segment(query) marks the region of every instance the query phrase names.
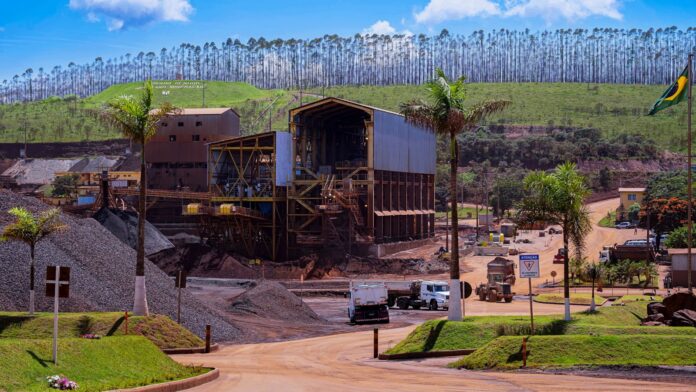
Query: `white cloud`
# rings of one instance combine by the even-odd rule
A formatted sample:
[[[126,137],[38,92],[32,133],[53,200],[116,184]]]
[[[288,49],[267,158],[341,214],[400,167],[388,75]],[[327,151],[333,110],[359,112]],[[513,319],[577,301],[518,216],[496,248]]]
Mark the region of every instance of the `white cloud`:
[[[365,35],[371,35],[375,34],[380,35],[387,35],[400,34],[409,36],[414,34],[411,31],[405,30],[398,32],[388,21],[384,20],[379,20],[367,28],[363,29],[362,34]]]
[[[365,29],[363,29],[362,34],[367,35],[377,34],[380,35],[388,35],[395,34],[396,30],[388,21],[382,20],[378,20],[377,22]]]
[[[586,18],[592,16],[602,16],[618,20],[622,19],[623,16],[619,10],[619,2],[616,0],[530,0],[526,1],[519,1],[509,5],[505,13],[506,16],[511,16],[532,17],[537,16],[549,21],[561,18],[571,21]]]
[[[417,23],[435,23],[450,20],[456,20],[468,17],[499,15],[501,12],[499,4],[490,0],[431,0],[424,9],[414,14],[415,19]]]
[[[124,28],[146,25],[150,23],[175,21],[186,22],[194,10],[188,0],[70,0],[68,6],[72,9],[86,12],[88,21],[95,22],[104,19],[109,30],[120,30]]]
[[[540,17],[547,21],[562,19],[572,21],[593,16],[599,16],[620,20],[623,16],[619,9],[621,0],[430,0],[424,9],[414,14],[415,22],[432,24],[449,20],[458,20],[471,17],[499,16],[506,17]]]

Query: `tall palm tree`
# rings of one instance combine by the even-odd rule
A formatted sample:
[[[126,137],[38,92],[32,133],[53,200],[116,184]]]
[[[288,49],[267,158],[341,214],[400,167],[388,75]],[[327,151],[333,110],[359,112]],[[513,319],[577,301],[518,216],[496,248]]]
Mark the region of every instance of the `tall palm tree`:
[[[402,105],[401,109],[408,122],[428,129],[439,135],[449,137],[450,145],[450,193],[452,228],[452,248],[450,260],[450,286],[451,298],[455,299],[460,298],[460,285],[457,198],[457,174],[459,150],[457,144],[457,135],[470,129],[481,121],[485,116],[502,110],[509,105],[510,101],[490,101],[476,104],[470,107],[465,106],[466,93],[465,88],[465,77],[463,76],[452,82],[448,80],[442,69],[438,68],[436,72],[436,78],[425,84],[431,102],[419,100],[412,101]],[[448,319],[455,321],[462,320],[461,306],[449,306]]]
[[[35,251],[37,243],[49,235],[65,227],[60,220],[60,210],[56,208],[47,210],[36,215],[21,207],[14,207],[7,212],[15,217],[15,221],[4,228],[0,236],[0,241],[18,241],[23,242],[29,246],[30,250],[30,285],[29,308],[29,314],[33,316],[35,309]]]
[[[563,230],[565,320],[570,320],[569,285],[569,243],[573,244],[577,257],[581,253],[584,247],[584,240],[592,229],[588,211],[584,204],[584,200],[590,193],[583,176],[577,172],[575,164],[571,163],[560,164],[552,173],[537,171],[528,174],[524,181],[525,190],[528,195],[523,199],[519,213],[520,221],[529,223],[542,222],[561,225]]]
[[[146,211],[147,182],[146,169],[146,158],[145,147],[148,140],[155,135],[158,123],[164,118],[179,111],[167,101],[155,108],[153,101],[153,90],[151,80],[146,80],[141,96],[121,96],[109,102],[103,112],[102,118],[109,124],[120,130],[128,139],[141,145],[140,187],[138,214],[138,232],[134,304],[133,313],[137,315],[148,315],[148,310],[145,280],[144,227]]]

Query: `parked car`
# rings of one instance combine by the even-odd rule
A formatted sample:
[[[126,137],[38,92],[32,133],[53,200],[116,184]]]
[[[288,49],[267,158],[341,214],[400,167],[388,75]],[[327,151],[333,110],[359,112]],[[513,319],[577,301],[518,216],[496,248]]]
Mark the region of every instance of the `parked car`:
[[[615,225],[616,230],[617,229],[628,229],[633,228],[636,226],[630,222],[621,222]]]

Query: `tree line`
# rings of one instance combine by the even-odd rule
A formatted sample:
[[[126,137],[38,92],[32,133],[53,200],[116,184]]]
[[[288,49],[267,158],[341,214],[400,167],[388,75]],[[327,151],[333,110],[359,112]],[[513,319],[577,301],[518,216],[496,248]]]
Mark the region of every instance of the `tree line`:
[[[536,32],[507,30],[477,31],[467,35],[451,34],[446,30],[437,35],[361,35],[342,37],[334,34],[312,39],[280,39],[250,38],[246,43],[230,38],[220,43],[210,42],[200,45],[185,43],[155,52],[142,52],[105,59],[99,56],[92,63],[78,64],[71,62],[66,66],[57,65],[50,69],[31,68],[0,83],[0,103],[24,102],[71,94],[83,97],[97,93],[114,84],[141,81],[146,79],[161,80],[181,79],[247,82],[261,88],[299,89],[319,86],[419,84],[431,79],[435,68],[440,66],[447,75],[467,75],[469,82],[573,82],[639,84],[669,84],[683,68],[688,53],[696,48],[696,28],[680,29],[669,27],[645,30],[605,28],[548,30]]]

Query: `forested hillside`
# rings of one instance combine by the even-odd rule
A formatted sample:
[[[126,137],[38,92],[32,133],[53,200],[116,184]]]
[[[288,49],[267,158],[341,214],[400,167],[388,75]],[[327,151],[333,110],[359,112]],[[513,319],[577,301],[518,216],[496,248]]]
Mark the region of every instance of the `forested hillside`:
[[[171,47],[107,58],[97,57],[92,63],[57,65],[49,69],[28,67],[25,72],[0,83],[0,103],[41,100],[53,96],[75,95],[84,97],[96,94],[112,85],[149,79],[158,80],[180,79],[218,81],[242,81],[266,89],[296,89],[320,86],[420,84],[432,77],[435,67],[441,67],[451,76],[465,75],[473,82],[566,82],[644,84],[668,84],[685,66],[687,54],[696,47],[696,28],[681,30],[674,27],[647,30],[602,28],[543,31],[515,31],[509,30],[477,31],[468,35],[454,35],[445,30],[437,35],[356,35],[352,37],[329,35],[312,39],[281,39],[251,38],[245,43],[230,38],[222,42],[208,42],[201,44],[184,43]]]

